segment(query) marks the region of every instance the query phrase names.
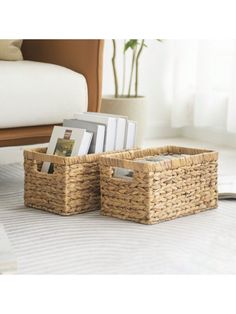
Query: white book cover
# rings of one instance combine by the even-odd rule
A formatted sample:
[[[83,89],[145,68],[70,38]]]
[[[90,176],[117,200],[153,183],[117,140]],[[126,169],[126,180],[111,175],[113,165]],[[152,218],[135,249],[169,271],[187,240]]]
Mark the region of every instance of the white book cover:
[[[126,128],[127,120],[123,118],[117,118],[116,138],[115,145],[115,149],[117,150],[121,150],[125,148],[125,140]]]
[[[120,115],[105,113],[101,113],[89,112],[84,113],[86,114],[90,114],[100,116],[111,117],[117,119],[116,130],[116,134],[115,145],[114,149],[117,150],[121,150],[125,148],[125,144],[126,128],[128,118],[129,117]]]
[[[103,152],[105,137],[105,125],[98,124],[93,122],[84,121],[76,119],[64,119],[63,124],[64,127],[68,127],[86,129],[88,132],[93,133],[93,136],[89,151],[89,153],[99,153]]]
[[[73,156],[84,155],[88,153],[92,138],[93,134],[88,132],[84,129],[55,126],[53,130],[47,150],[47,154],[68,157]],[[50,172],[50,162],[44,162],[41,171],[44,172]]]
[[[11,245],[6,233],[2,224],[0,224],[0,274],[9,273],[15,273],[17,269],[17,261],[12,249]]]
[[[116,127],[117,119],[113,117],[101,115],[93,113],[75,113],[74,116],[76,119],[90,122],[94,122],[98,124],[102,124],[106,126],[105,142],[104,147],[104,151],[112,151],[115,149],[116,131]]]
[[[236,176],[219,176],[218,181],[218,193],[219,199],[236,199]]]
[[[131,149],[135,147],[136,134],[137,124],[135,121],[128,120],[127,123],[126,131],[125,142],[125,149]]]

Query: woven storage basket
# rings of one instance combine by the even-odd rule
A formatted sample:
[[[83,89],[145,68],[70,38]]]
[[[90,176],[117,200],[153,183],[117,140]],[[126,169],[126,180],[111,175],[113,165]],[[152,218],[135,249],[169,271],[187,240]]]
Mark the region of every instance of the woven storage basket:
[[[101,208],[101,213],[105,215],[133,221],[146,224],[152,224],[196,213],[217,207],[218,194],[217,191],[217,164],[218,154],[212,151],[171,146],[160,148],[156,148],[132,151],[117,154],[110,157],[101,157],[100,162]],[[147,162],[145,163],[135,162],[135,159],[164,154],[187,154],[178,158],[157,162]],[[130,169],[134,175],[130,178],[119,178],[112,176],[116,167]]]
[[[70,215],[100,209],[100,193],[99,170],[99,156],[111,153],[92,154],[75,157],[61,157],[46,154],[46,147],[33,150],[24,150],[24,157],[25,181],[25,188],[24,197],[26,206],[41,209],[61,215]],[[42,166],[43,162],[49,162],[54,164],[54,172],[50,174],[40,171]]]

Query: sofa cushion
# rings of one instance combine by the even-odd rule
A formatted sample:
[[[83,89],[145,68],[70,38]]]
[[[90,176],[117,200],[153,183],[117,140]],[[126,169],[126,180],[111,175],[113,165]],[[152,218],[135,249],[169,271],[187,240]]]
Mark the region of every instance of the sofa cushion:
[[[63,67],[51,64],[29,61],[9,62],[11,61],[0,61],[0,128],[4,128],[39,125],[54,124],[61,123],[63,119],[72,117],[74,112],[83,111],[87,111],[88,102],[87,89],[87,84],[83,75]]]
[[[21,51],[22,40],[0,40],[0,60],[11,61],[16,61],[23,60],[23,57]]]

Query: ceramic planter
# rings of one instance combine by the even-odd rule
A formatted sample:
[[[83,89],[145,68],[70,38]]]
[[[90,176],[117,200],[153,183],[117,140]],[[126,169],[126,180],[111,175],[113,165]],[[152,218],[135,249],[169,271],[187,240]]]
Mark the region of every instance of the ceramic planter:
[[[136,147],[137,146],[141,146],[145,135],[147,120],[147,103],[145,97],[120,97],[116,98],[113,96],[104,96],[102,99],[101,108],[101,112],[105,113],[116,114],[127,116],[129,120],[133,120],[137,122]]]

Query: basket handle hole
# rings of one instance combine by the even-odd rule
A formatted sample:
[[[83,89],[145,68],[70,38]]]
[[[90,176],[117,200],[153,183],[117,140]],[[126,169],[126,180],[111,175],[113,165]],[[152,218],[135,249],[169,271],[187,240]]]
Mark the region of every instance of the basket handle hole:
[[[112,177],[114,178],[128,180],[133,180],[134,175],[134,171],[131,169],[123,168],[119,167],[115,167],[113,168],[112,169]]]
[[[42,173],[53,174],[55,170],[54,164],[52,163],[50,163],[48,170],[48,172],[42,172],[42,170],[43,162],[35,162],[35,170],[38,172]]]

